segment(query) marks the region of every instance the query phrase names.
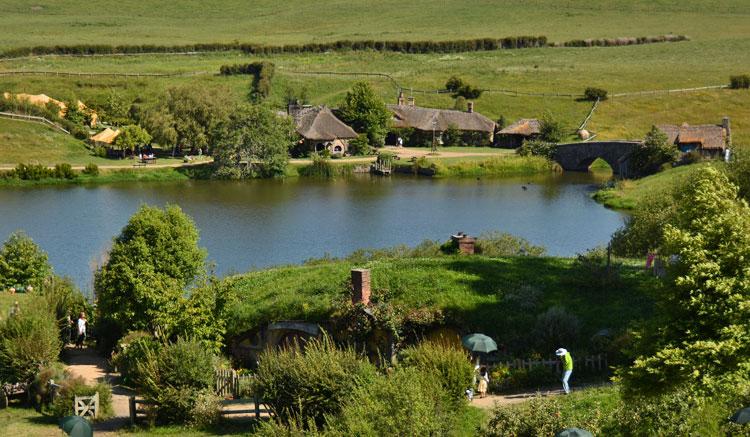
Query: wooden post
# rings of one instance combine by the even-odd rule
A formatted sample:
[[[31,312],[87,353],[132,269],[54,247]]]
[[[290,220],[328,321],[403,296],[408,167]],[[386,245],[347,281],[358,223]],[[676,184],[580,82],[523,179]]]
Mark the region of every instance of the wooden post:
[[[258,396],[257,393],[254,393],[253,395],[255,410],[256,419],[260,419],[260,401]]]
[[[130,421],[131,425],[135,425],[136,419],[136,409],[135,396],[129,396],[128,400],[129,402],[129,409]]]

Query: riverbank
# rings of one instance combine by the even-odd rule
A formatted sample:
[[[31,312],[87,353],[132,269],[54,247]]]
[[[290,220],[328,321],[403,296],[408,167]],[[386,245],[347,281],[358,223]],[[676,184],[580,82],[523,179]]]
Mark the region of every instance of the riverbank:
[[[593,199],[607,207],[613,209],[630,210],[636,209],[639,203],[648,197],[657,195],[677,185],[686,178],[694,171],[702,166],[709,165],[708,161],[703,163],[675,167],[640,179],[632,180],[620,180],[615,182],[610,186],[602,188],[593,194]]]

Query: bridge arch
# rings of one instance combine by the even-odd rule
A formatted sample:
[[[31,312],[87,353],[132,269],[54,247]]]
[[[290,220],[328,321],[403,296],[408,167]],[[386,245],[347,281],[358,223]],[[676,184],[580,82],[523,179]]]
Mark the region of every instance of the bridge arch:
[[[641,145],[641,141],[592,141],[578,143],[560,144],[556,147],[552,157],[565,171],[578,171],[583,172],[587,171],[591,165],[596,159],[601,158],[611,166],[614,175],[625,177],[629,176],[629,159],[633,151]]]

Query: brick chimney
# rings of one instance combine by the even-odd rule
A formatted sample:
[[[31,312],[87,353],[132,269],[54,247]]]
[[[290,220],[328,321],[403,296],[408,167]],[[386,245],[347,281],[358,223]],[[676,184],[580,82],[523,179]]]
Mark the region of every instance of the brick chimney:
[[[405,105],[405,100],[404,95],[402,91],[399,91],[397,102],[398,107],[399,106],[401,106]]]
[[[476,239],[467,235],[462,232],[458,232],[457,234],[451,236],[451,240],[456,243],[461,254],[475,254],[475,247]]]
[[[468,101],[467,104],[467,112],[469,113],[473,113],[474,111],[474,102],[470,101]]]
[[[415,106],[415,98],[413,96],[409,96],[411,97],[408,97],[408,105],[411,106]]]
[[[730,147],[732,145],[731,136],[731,130],[730,119],[728,116],[724,116],[722,122],[722,127],[724,128],[726,135],[726,147]]]
[[[353,291],[352,298],[352,303],[356,305],[360,303],[366,306],[370,304],[371,288],[370,273],[370,269],[352,269],[351,272],[352,287]]]

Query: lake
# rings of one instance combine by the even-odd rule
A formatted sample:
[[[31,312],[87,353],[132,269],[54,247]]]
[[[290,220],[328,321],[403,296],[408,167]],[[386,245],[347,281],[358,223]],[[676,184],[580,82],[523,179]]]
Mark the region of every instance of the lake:
[[[113,239],[140,205],[177,204],[194,219],[201,233],[201,241],[220,275],[281,264],[298,263],[312,257],[345,255],[359,248],[375,248],[404,244],[415,245],[425,239],[447,240],[451,234],[460,231],[473,235],[495,230],[514,234],[546,247],[550,255],[569,256],[608,242],[610,234],[623,224],[623,214],[605,208],[591,200],[590,194],[607,175],[567,173],[503,179],[438,179],[403,177],[382,178],[366,176],[330,181],[305,179],[265,180],[244,182],[194,181],[175,183],[136,183],[90,186],[64,186],[0,189],[0,239],[5,240],[12,231],[23,229],[47,252],[56,273],[69,276],[84,290],[90,292],[93,271],[104,259]]]

